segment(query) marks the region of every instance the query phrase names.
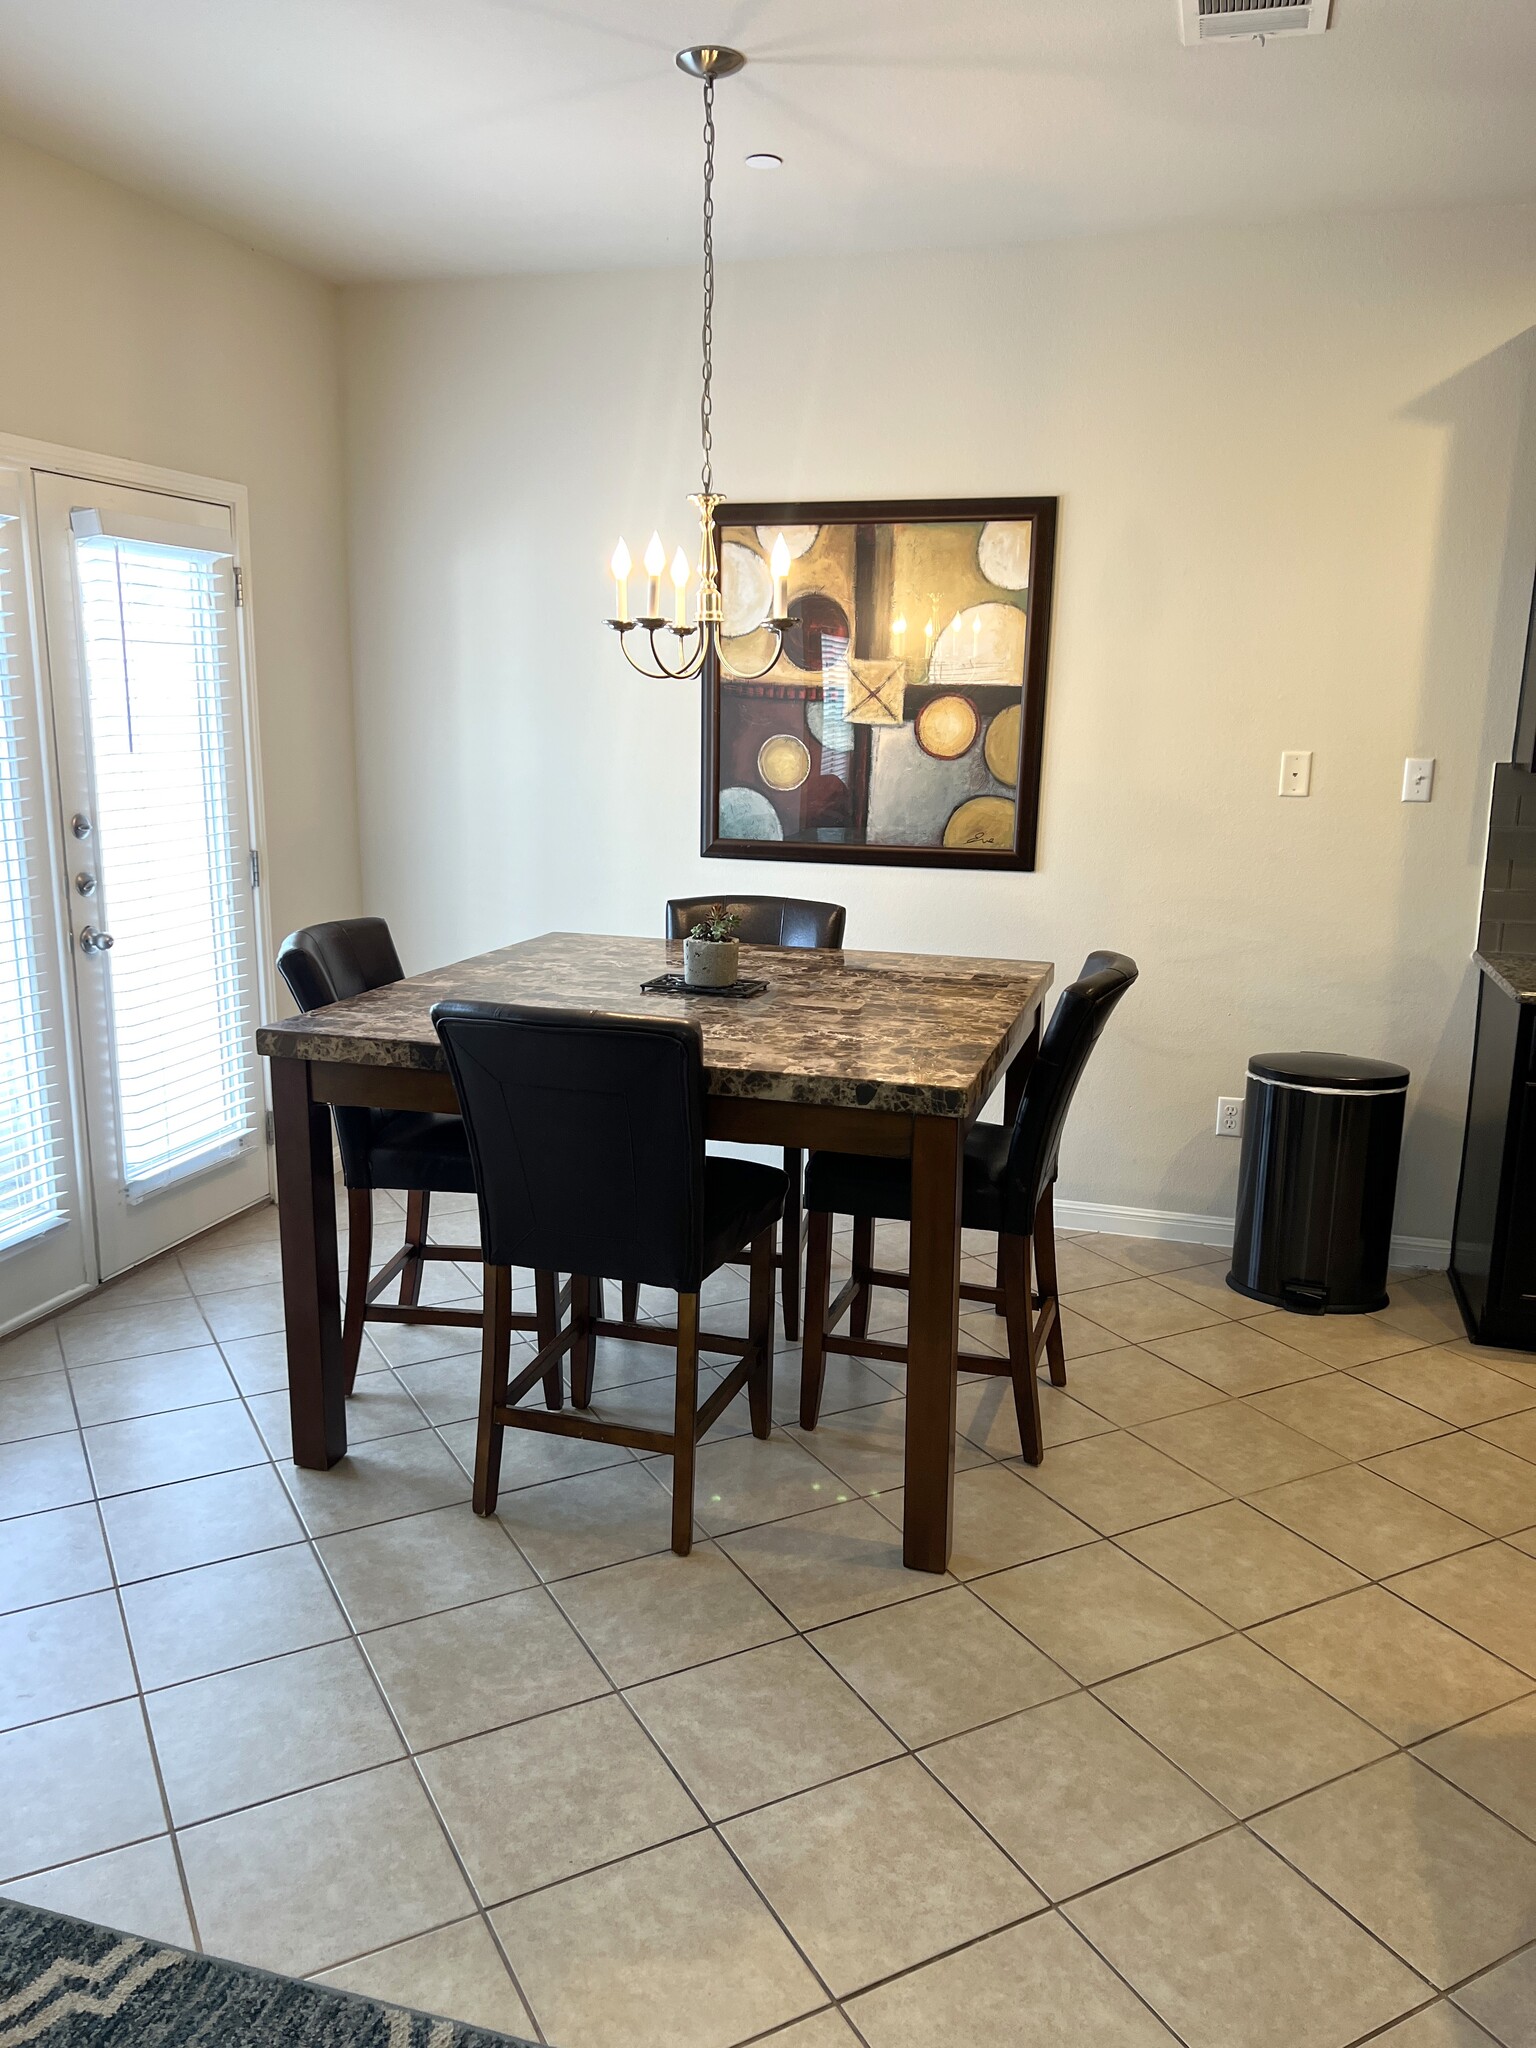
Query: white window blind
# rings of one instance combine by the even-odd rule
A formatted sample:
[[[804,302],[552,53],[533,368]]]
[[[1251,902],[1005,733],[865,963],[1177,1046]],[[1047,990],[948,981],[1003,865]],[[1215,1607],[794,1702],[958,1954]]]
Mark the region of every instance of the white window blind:
[[[19,511],[0,481],[0,784],[0,1253],[18,1245],[66,1219],[63,1160],[65,1135],[57,1048],[51,1044],[48,1020],[53,1008],[47,945],[48,915],[38,854],[42,801],[27,631]]]
[[[115,945],[101,963],[109,978],[110,1047],[122,1178],[129,1194],[142,1196],[213,1164],[255,1139],[256,1099],[250,1041],[247,847],[235,839],[240,703],[233,635],[229,554],[80,531],[100,522],[76,514],[74,541],[86,675],[86,713],[95,792],[104,916]]]

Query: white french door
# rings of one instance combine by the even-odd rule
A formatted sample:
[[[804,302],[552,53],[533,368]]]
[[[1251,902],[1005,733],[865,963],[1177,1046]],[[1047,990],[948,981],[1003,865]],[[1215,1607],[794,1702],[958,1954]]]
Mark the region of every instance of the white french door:
[[[76,1124],[70,992],[48,726],[34,626],[29,474],[0,468],[0,1330],[77,1293],[95,1276],[95,1258],[81,1136]]]
[[[14,835],[30,856],[11,896],[28,904],[25,949],[37,990],[28,1020],[11,1027],[10,1071],[42,1078],[11,1090],[33,1159],[34,1204],[45,1200],[43,1157],[85,1156],[71,1206],[87,1280],[111,1277],[262,1198],[269,1188],[262,1082],[253,1042],[259,1007],[257,885],[247,763],[233,519],[230,506],[38,469],[32,477],[43,647],[50,689],[54,809],[50,847],[41,821]],[[0,1265],[0,1329],[57,1298],[18,1262]],[[35,769],[40,748],[12,747],[18,770]],[[53,989],[67,1013],[56,1028],[46,1020]],[[54,932],[49,933],[44,871],[51,874]],[[60,1129],[45,1139],[45,1104]],[[72,1079],[79,1130],[69,1120]]]

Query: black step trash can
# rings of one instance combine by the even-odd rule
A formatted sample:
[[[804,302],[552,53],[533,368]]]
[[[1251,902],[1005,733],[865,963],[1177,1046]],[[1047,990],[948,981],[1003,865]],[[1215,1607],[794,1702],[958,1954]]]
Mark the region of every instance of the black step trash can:
[[[1250,1298],[1302,1313],[1364,1313],[1384,1307],[1399,1154],[1409,1073],[1397,1064],[1339,1054],[1304,1052],[1256,1055],[1249,1061],[1233,1261],[1227,1285]]]

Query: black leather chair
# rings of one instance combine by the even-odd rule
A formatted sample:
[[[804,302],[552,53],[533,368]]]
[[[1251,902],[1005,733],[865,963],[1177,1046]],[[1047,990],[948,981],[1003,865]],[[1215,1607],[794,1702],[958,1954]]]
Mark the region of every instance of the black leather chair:
[[[839,950],[843,947],[846,918],[845,906],[811,900],[771,897],[671,899],[667,905],[667,936],[671,941],[686,938],[691,928],[720,903],[740,920],[736,934],[742,942],[755,946]],[[801,1250],[804,1234],[802,1200],[803,1152],[797,1148],[785,1148],[783,1155],[788,1184],[782,1233],[782,1249],[774,1261],[780,1270],[785,1333],[791,1341],[799,1335],[801,1298]],[[634,1303],[626,1296],[624,1313],[632,1321]]]
[[[998,1233],[1001,1287],[961,1284],[961,1297],[997,1305],[1007,1317],[1008,1359],[962,1351],[958,1362],[966,1370],[1011,1376],[1024,1458],[1037,1465],[1043,1455],[1036,1370],[1043,1350],[1054,1385],[1066,1384],[1056,1271],[1053,1198],[1060,1140],[1073,1095],[1108,1017],[1139,973],[1133,960],[1114,952],[1094,952],[1085,962],[1078,979],[1063,990],[1026,1077],[1012,1125],[976,1124],[967,1137],[963,1163],[962,1228]],[[810,1213],[806,1334],[803,1348],[800,1422],[808,1431],[817,1425],[827,1352],[880,1357],[905,1363],[906,1347],[867,1337],[870,1291],[875,1284],[906,1289],[909,1276],[875,1268],[870,1247],[875,1219],[911,1220],[911,1163],[906,1159],[812,1153],[806,1176],[806,1204]],[[852,1278],[828,1308],[833,1214],[856,1218]],[[845,1311],[852,1310],[849,1336],[842,1340],[832,1334]]]
[[[692,1547],[695,1444],[745,1385],[755,1436],[770,1435],[773,1357],[773,1233],[783,1207],[786,1178],[776,1167],[706,1155],[702,1037],[696,1025],[666,1021],[632,1021],[524,1006],[442,1001],[432,1013],[460,1101],[479,1200],[486,1312],[473,1501],[478,1515],[495,1512],[504,1427],[529,1428],[670,1454],[673,1460],[672,1548],[683,1556]],[[572,1407],[581,1412],[592,1404],[593,1338],[606,1333],[676,1346],[676,1398],[671,1432],[604,1421],[562,1409],[561,1364],[569,1353]],[[509,1385],[510,1267],[572,1275],[570,1323],[559,1329],[550,1277],[541,1283],[539,1349]],[[700,1333],[698,1293],[704,1278],[751,1246],[749,1332],[746,1339]],[[676,1328],[606,1323],[594,1274],[667,1288],[679,1296]],[[697,1398],[699,1349],[736,1355],[740,1361],[702,1405]],[[517,1405],[541,1379],[548,1407],[542,1411]]]
[[[842,950],[847,913],[844,906],[819,901],[773,897],[671,899],[667,905],[667,938],[675,940],[686,938],[693,926],[723,902],[726,910],[740,919],[736,935],[743,943],[760,946]]]
[[[431,1246],[427,1241],[431,1193],[472,1193],[474,1185],[464,1127],[458,1116],[336,1105],[333,1110],[348,1200],[349,1251],[343,1314],[343,1350],[348,1394],[353,1390],[365,1321],[424,1321],[479,1328],[481,1316],[474,1310],[421,1308],[419,1299],[426,1260],[479,1258],[478,1246]],[[403,970],[386,921],[371,917],[326,922],[295,931],[282,941],[276,961],[295,1003],[308,1012],[403,979]],[[377,1273],[371,1275],[374,1189],[407,1193],[405,1243]],[[398,1305],[379,1304],[378,1297],[398,1275],[400,1282]]]

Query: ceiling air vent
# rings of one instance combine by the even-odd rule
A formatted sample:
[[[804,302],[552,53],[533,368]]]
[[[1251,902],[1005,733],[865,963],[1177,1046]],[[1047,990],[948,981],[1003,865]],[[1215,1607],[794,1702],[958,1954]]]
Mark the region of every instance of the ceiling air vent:
[[[1332,0],[1179,0],[1181,39],[1186,45],[1277,36],[1320,34],[1328,28]]]

